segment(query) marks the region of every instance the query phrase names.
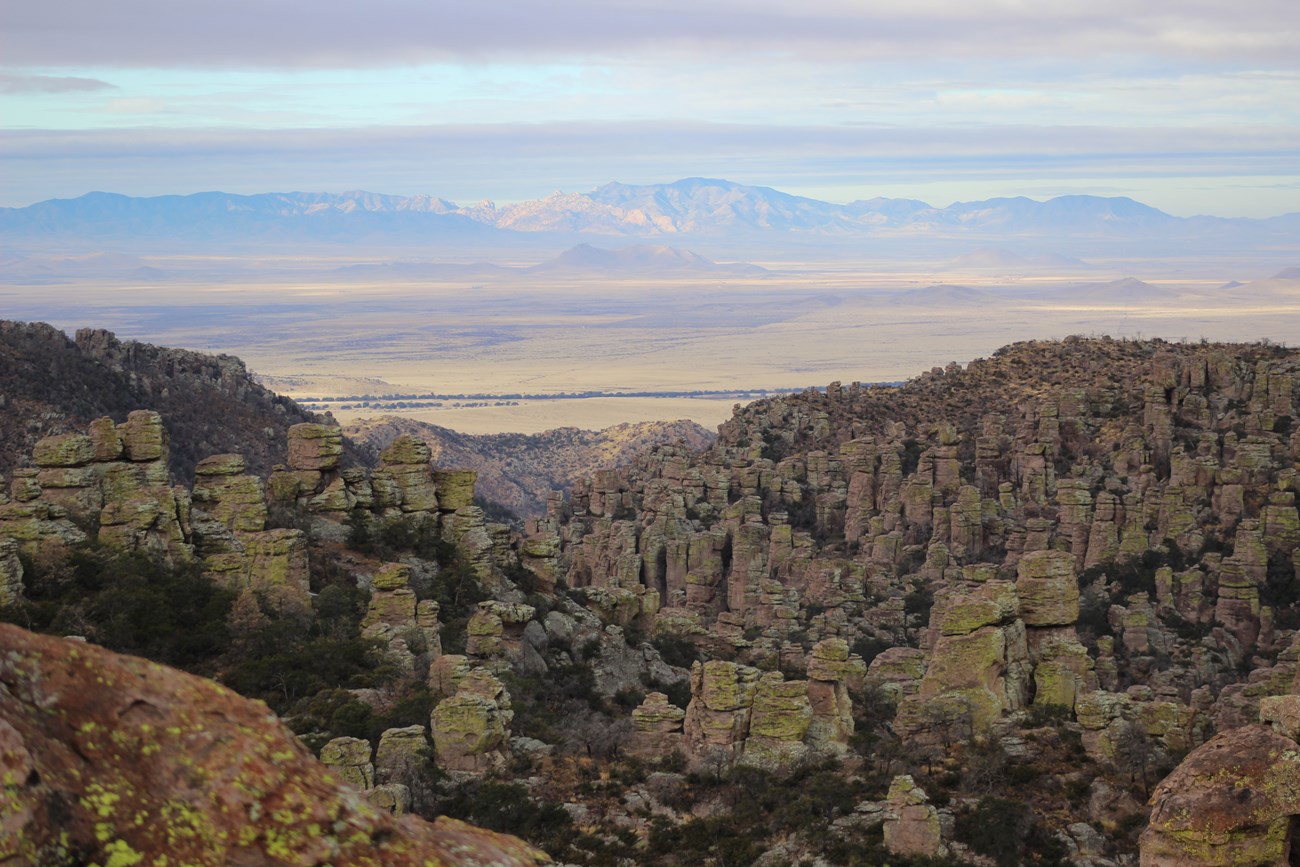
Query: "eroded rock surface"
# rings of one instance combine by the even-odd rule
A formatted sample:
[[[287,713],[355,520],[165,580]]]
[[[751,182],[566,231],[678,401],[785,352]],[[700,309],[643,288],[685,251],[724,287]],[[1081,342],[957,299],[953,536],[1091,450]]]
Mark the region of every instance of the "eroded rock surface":
[[[516,839],[442,818],[431,824],[414,817],[392,818],[321,765],[260,702],[246,700],[212,682],[83,643],[35,635],[13,626],[0,625],[0,759],[4,771],[5,797],[0,806],[0,858],[23,864],[93,863],[119,865],[159,863],[156,858],[189,865],[411,865],[527,865],[550,859]]]

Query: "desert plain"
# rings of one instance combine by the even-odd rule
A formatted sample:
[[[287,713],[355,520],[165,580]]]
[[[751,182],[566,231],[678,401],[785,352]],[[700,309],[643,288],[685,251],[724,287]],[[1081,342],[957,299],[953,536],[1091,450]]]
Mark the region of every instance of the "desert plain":
[[[449,276],[317,260],[148,259],[126,274],[0,278],[0,316],[49,322],[70,331],[85,326],[108,328],[122,338],[239,356],[272,388],[332,412],[341,423],[377,414],[381,395],[438,395],[396,412],[470,433],[533,432],[563,426],[598,429],[618,422],[688,418],[712,428],[729,416],[733,405],[774,390],[823,386],[830,382],[893,382],[953,361],[963,364],[1016,340],[1098,334],[1186,339],[1294,341],[1300,330],[1300,274],[1255,262],[1118,260],[1027,272],[991,265],[758,261],[766,270],[650,276],[495,268]],[[556,399],[580,391],[597,396]]]

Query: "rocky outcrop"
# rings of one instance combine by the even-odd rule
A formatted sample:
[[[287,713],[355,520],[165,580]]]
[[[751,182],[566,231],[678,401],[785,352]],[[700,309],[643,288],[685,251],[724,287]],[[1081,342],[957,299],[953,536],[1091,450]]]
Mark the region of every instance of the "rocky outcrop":
[[[1298,566],[1297,461],[1300,442],[1284,409],[1295,407],[1300,353],[1275,347],[1070,338],[1012,345],[969,365],[938,368],[895,389],[840,384],[743,406],[721,429],[717,445],[699,454],[661,445],[618,472],[595,472],[529,528],[538,571],[611,600],[658,596],[649,629],[690,641],[706,653],[765,670],[777,659],[801,669],[810,646],[830,637],[916,651],[888,656],[873,681],[899,702],[896,729],[907,740],[944,740],[955,732],[984,730],[1031,705],[1075,712],[1084,697],[1100,689],[1123,699],[1099,698],[1083,710],[1085,739],[1096,756],[1106,755],[1118,730],[1133,723],[1174,751],[1197,744],[1209,717],[1222,726],[1252,718],[1260,697],[1278,690],[1263,683],[1236,683],[1251,666],[1269,664],[1287,637],[1274,606],[1287,604]],[[1152,678],[1150,694],[1128,691]]]
[[[0,608],[11,606],[18,602],[23,597],[23,569],[19,554],[18,544],[14,539],[0,537]]]
[[[629,754],[646,759],[655,759],[683,752],[683,722],[686,711],[672,704],[664,693],[652,692],[647,694],[643,702],[631,714],[633,729],[627,747]]]
[[[892,853],[903,856],[938,857],[945,853],[939,816],[923,790],[917,786],[910,775],[902,775],[894,778],[889,789],[883,829],[885,846]]]
[[[15,471],[11,503],[0,505],[0,536],[15,539],[31,554],[48,544],[77,543],[94,532],[102,542],[127,550],[153,553],[170,562],[186,562],[194,556],[188,529],[190,501],[187,491],[170,486],[168,466],[168,437],[157,412],[138,410],[117,426],[108,417],[91,422],[88,433],[49,436],[37,442],[31,457],[37,468]]]
[[[309,572],[306,537],[299,529],[267,529],[268,509],[262,479],[245,472],[245,461],[241,455],[225,454],[203,459],[195,468],[195,485],[191,496],[194,505],[191,520],[196,548],[207,573],[220,583],[233,588],[247,587],[275,596],[288,595],[306,605],[309,589]]]
[[[199,460],[215,452],[244,454],[253,473],[264,477],[276,463],[284,463],[285,431],[295,423],[317,420],[310,412],[258,385],[240,359],[118,340],[109,330],[82,328],[73,339],[49,324],[0,321],[0,393],[6,400],[0,419],[0,474],[9,474],[42,436],[82,433],[92,420],[106,416],[123,421],[131,411],[147,408],[158,412],[170,435],[165,474],[188,483]],[[95,440],[96,447],[112,447],[111,438]],[[94,458],[100,461],[112,459],[101,451]],[[145,461],[138,453],[128,460]]]
[[[1155,789],[1151,799],[1151,820],[1140,841],[1142,867],[1210,867],[1216,865],[1272,865],[1289,863],[1294,819],[1300,812],[1300,744],[1261,725],[1253,725],[1220,734],[1196,749]]]
[[[691,699],[684,716],[685,747],[696,762],[740,763],[771,769],[790,766],[811,753],[824,755],[842,752],[854,730],[849,683],[861,684],[867,667],[860,657],[850,653],[844,640],[830,639],[816,645],[807,663],[808,680],[788,680],[778,671],[763,672],[737,663],[718,660],[694,664],[691,674]]]
[[[485,668],[473,668],[460,682],[454,695],[439,702],[431,716],[431,731],[438,766],[446,770],[478,774],[503,767],[510,757],[510,724],[514,716],[509,695],[502,683]]]
[[[622,424],[596,432],[567,427],[538,434],[467,435],[428,423],[393,416],[357,421],[346,426],[345,433],[359,443],[382,450],[400,435],[414,436],[429,446],[434,464],[466,468],[477,473],[476,491],[486,500],[498,503],[523,518],[544,517],[551,492],[567,490],[577,481],[599,469],[621,467],[653,445],[681,442],[694,451],[710,445],[716,436],[692,421]],[[434,478],[440,491],[456,490],[453,479],[438,473]],[[453,510],[469,502],[453,499]]]
[[[0,625],[0,764],[5,769],[6,789],[0,844],[6,856],[24,865],[77,862],[119,865],[171,862],[199,865],[337,864],[341,865],[536,864],[548,859],[518,840],[444,819],[431,824],[409,815],[396,820],[331,774],[258,702],[248,701],[209,681],[82,643],[34,635],[12,626]]]

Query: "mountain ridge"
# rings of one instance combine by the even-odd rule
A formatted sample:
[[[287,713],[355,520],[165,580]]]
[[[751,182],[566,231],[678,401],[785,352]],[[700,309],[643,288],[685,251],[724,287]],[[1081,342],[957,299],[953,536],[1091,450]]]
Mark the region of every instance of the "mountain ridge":
[[[688,178],[671,183],[635,185],[611,182],[585,193],[555,193],[548,197],[499,206],[487,201],[467,207],[433,195],[398,196],[355,190],[342,193],[275,192],[247,195],[213,192],[145,197],[95,191],[74,199],[50,199],[21,208],[0,208],[0,238],[61,237],[113,238],[151,232],[159,237],[184,240],[258,237],[263,241],[324,240],[352,243],[381,240],[412,241],[452,237],[502,240],[540,233],[637,237],[767,235],[776,232],[834,240],[900,232],[1045,235],[1065,233],[1110,238],[1138,235],[1187,237],[1228,230],[1248,235],[1292,230],[1300,215],[1286,214],[1268,218],[1177,217],[1127,197],[1060,196],[1040,201],[1023,196],[954,203],[941,208],[915,199],[874,198],[839,204],[720,179]]]

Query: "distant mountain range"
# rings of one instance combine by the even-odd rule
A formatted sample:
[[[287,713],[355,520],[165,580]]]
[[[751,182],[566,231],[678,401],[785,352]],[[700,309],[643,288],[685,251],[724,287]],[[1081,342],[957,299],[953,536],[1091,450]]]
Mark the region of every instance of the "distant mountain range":
[[[879,198],[837,204],[723,180],[692,178],[669,184],[637,185],[610,183],[582,195],[558,193],[543,199],[498,206],[488,201],[466,207],[435,196],[389,196],[364,192],[237,195],[217,192],[143,198],[98,192],[67,200],[50,200],[22,208],[0,208],[0,244],[71,241],[96,242],[139,240],[217,244],[230,242],[422,245],[476,242],[507,245],[532,235],[761,240],[778,236],[848,245],[869,238],[969,237],[975,239],[1016,237],[1127,240],[1157,239],[1191,241],[1201,238],[1265,243],[1300,232],[1300,212],[1267,219],[1174,216],[1124,197],[1064,196],[1041,202],[1019,196],[935,207],[918,200]]]

